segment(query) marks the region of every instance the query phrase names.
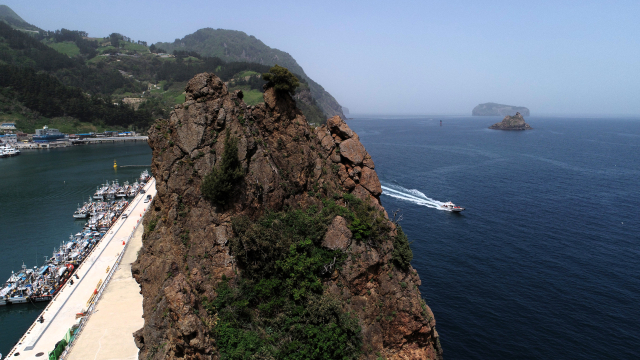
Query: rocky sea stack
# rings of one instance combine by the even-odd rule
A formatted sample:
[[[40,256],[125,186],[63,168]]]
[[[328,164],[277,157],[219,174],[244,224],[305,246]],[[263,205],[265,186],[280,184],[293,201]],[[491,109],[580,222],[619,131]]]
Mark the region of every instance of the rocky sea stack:
[[[168,119],[156,121],[148,136],[153,153],[152,171],[157,180],[157,195],[145,216],[143,246],[132,270],[144,297],[144,327],[134,334],[140,359],[442,359],[442,353],[433,315],[417,288],[422,282],[410,263],[413,256],[406,236],[380,204],[381,187],[373,162],[357,136],[338,115],[322,126],[312,129],[289,95],[270,88],[264,92],[264,103],[249,107],[242,100],[242,92],[229,93],[223,82],[214,74],[202,73],[187,84],[185,104],[177,106]]]
[[[519,112],[512,116],[507,116],[500,122],[490,126],[489,129],[506,130],[532,130],[533,128],[528,124],[524,120],[523,116]]]

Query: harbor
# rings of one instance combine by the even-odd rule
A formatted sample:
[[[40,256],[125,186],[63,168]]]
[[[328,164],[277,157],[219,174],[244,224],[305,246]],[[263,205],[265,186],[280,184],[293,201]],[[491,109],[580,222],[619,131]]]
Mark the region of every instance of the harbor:
[[[42,266],[29,269],[23,263],[22,268],[18,273],[13,272],[4,285],[0,289],[0,306],[4,306],[32,302],[50,301],[68,280],[73,283],[71,276],[104,234],[126,210],[129,204],[127,200],[112,200],[117,195],[121,197],[135,197],[150,178],[149,174],[146,170],[141,173],[140,182],[136,182],[132,185],[119,186],[117,182],[113,182],[110,186],[106,185],[95,194],[93,198],[99,198],[98,202],[87,202],[73,214],[73,218],[89,218],[82,231],[70,236],[69,240],[53,250],[52,256],[46,260]],[[111,199],[112,201],[101,201],[105,199]]]
[[[128,142],[112,144],[99,144],[91,146],[73,146],[52,151],[23,151],[20,156],[0,160],[0,183],[4,184],[0,191],[0,247],[0,288],[13,272],[18,273],[24,263],[28,269],[42,266],[47,258],[52,257],[52,250],[68,240],[70,236],[82,232],[88,220],[73,218],[74,212],[92,197],[97,187],[107,182],[112,183],[117,179],[120,184],[127,182],[134,185],[143,170],[150,169],[151,152],[146,142]],[[49,302],[36,302],[12,306],[0,306],[0,353],[6,356],[19,339],[37,319]],[[143,167],[123,167],[130,164],[135,165],[147,164]],[[118,168],[113,168],[113,160],[117,158]]]
[[[86,145],[109,143],[141,142],[146,142],[148,138],[145,136],[131,136],[127,137],[104,137],[96,138],[74,139],[63,139],[45,142],[19,142],[12,144],[16,149],[48,149],[61,148],[73,146]]]
[[[19,155],[21,149],[48,149],[61,148],[80,145],[112,143],[141,142],[146,142],[149,137],[131,132],[106,131],[102,133],[72,134],[65,134],[56,129],[45,126],[41,129],[36,129],[34,134],[27,134],[18,130],[15,123],[2,123],[0,127],[0,158]]]
[[[91,317],[92,312],[116,270],[134,233],[138,229],[145,211],[155,194],[155,180],[150,178],[127,206],[122,208],[120,214],[113,219],[111,226],[106,229],[103,236],[98,236],[94,244],[88,252],[84,253],[84,258],[77,262],[73,270],[67,270],[71,275],[62,283],[45,309],[8,354],[7,358],[18,356],[21,358],[36,359],[51,353],[58,357],[66,355],[67,348],[81,331],[87,319]],[[115,214],[119,211],[116,205]],[[88,234],[96,234],[88,230]],[[119,202],[111,201],[114,205]]]

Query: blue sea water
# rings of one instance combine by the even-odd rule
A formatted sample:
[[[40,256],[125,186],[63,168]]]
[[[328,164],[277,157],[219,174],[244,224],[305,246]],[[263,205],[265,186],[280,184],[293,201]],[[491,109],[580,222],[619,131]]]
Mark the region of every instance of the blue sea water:
[[[497,117],[372,117],[360,116],[348,122],[373,158],[384,190],[381,201],[389,213],[400,208],[403,217],[401,224],[411,240],[414,256],[413,264],[422,279],[421,292],[434,312],[446,359],[639,359],[640,352],[640,119],[526,118],[534,130],[513,132],[489,130],[488,126],[501,120]],[[450,200],[467,209],[461,214],[440,211],[433,205]]]
[[[501,118],[485,117],[358,117],[348,122],[374,159],[385,192],[380,199],[390,214],[399,208],[403,217],[401,224],[412,242],[414,265],[422,280],[421,292],[433,310],[446,359],[640,359],[640,119],[598,119],[526,118],[535,130],[523,132],[506,132],[486,129]],[[108,179],[133,180],[142,168],[112,169],[113,158],[120,164],[150,164],[151,152],[146,144],[101,145],[29,152],[15,158],[0,159],[0,282],[24,262],[31,266],[83,225],[70,217],[78,204],[94,191],[96,185]],[[36,318],[44,304],[0,308],[0,352],[6,353]],[[459,215],[436,209],[438,202],[449,200],[468,209]]]

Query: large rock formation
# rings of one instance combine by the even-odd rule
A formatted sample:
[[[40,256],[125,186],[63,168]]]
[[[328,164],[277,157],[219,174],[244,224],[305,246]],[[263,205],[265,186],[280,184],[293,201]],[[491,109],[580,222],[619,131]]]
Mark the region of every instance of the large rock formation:
[[[351,316],[357,323],[358,333],[344,341],[358,340],[361,348],[356,353],[360,359],[440,359],[442,352],[432,312],[424,302],[417,287],[422,283],[415,269],[393,262],[401,248],[393,246],[404,236],[397,224],[390,220],[380,202],[381,188],[372,159],[355,134],[339,116],[332,117],[324,126],[311,129],[289,95],[277,93],[272,87],[264,93],[265,103],[250,107],[244,104],[241,92],[230,93],[216,75],[204,73],[196,76],[187,84],[185,104],[176,106],[168,120],[158,120],[149,132],[149,143],[153,151],[152,171],[157,180],[157,195],[144,218],[145,232],[142,249],[132,271],[142,288],[145,326],[133,335],[140,350],[139,359],[219,359],[225,339],[221,337],[229,323],[223,323],[221,295],[228,296],[230,287],[239,286],[250,273],[260,272],[269,254],[260,254],[249,264],[245,255],[252,251],[239,241],[238,219],[249,219],[249,226],[263,226],[255,221],[266,216],[301,209],[318,216],[331,206],[342,215],[330,217],[322,227],[316,249],[336,255],[317,276],[321,286],[316,298],[329,299],[338,305],[342,318]],[[221,164],[228,137],[237,138],[237,155],[244,173],[244,180],[236,185],[238,192],[224,205],[214,205],[203,198],[200,189],[204,177]],[[273,350],[289,340],[272,335],[273,328],[249,321],[244,331],[256,335],[255,341],[270,341]],[[358,209],[375,218],[374,225],[358,223],[349,211],[354,204],[360,204]],[[275,358],[261,351],[255,359]],[[368,235],[376,229],[382,229],[376,239]],[[253,316],[266,310],[261,308],[252,312]],[[272,235],[288,240],[276,231]],[[293,251],[286,245],[282,252]],[[277,220],[272,225],[285,226]],[[266,244],[276,248],[279,244]]]
[[[494,103],[485,103],[477,105],[472,111],[472,116],[510,116],[514,115],[518,112],[522,113],[525,117],[530,115],[529,109],[525,107],[517,106],[506,105]]]
[[[507,116],[500,122],[493,125],[489,127],[490,129],[507,130],[529,130],[534,129],[530,125],[525,122],[523,117],[519,112],[512,116]]]

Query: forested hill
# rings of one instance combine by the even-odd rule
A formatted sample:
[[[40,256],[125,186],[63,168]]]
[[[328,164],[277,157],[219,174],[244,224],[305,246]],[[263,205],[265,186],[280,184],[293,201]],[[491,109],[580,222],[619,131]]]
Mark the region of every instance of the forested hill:
[[[137,41],[117,33],[103,38],[90,38],[86,32],[67,30],[28,32],[15,30],[10,24],[0,21],[0,121],[15,121],[20,131],[31,132],[44,125],[60,128],[64,132],[102,131],[108,129],[125,129],[146,131],[154,118],[164,118],[176,104],[184,103],[184,88],[188,79],[201,72],[214,72],[227,83],[230,90],[244,90],[246,103],[253,105],[263,101],[262,96],[264,82],[260,76],[271,68],[264,64],[241,62],[228,62],[216,57],[204,57],[195,52],[175,51],[171,54],[162,53],[142,41]],[[298,74],[302,82],[294,97],[310,123],[325,123],[326,117],[310,95],[309,84]]]
[[[96,123],[101,127],[127,128],[139,130],[148,128],[153,119],[152,112],[145,110],[137,111],[114,102],[109,95],[117,89],[138,90],[141,86],[131,79],[124,78],[115,69],[88,67],[81,56],[70,58],[39,41],[33,36],[13,28],[4,22],[0,22],[0,121],[15,121],[20,130],[31,132],[37,127],[50,123],[77,124],[83,121],[91,130]],[[68,130],[70,125],[63,129]]]
[[[42,31],[35,26],[28,23],[24,20],[10,8],[5,5],[0,5],[0,20],[10,25],[15,29],[24,30],[35,32]]]
[[[291,55],[283,51],[269,47],[260,40],[241,31],[205,28],[186,36],[182,39],[177,39],[172,43],[155,43],[156,47],[164,49],[170,52],[176,50],[194,51],[205,56],[215,56],[227,61],[253,62],[271,66],[278,64],[301,76],[309,85],[311,94],[327,117],[338,115],[345,119],[342,108],[333,96],[320,85],[307,76],[302,68]]]

